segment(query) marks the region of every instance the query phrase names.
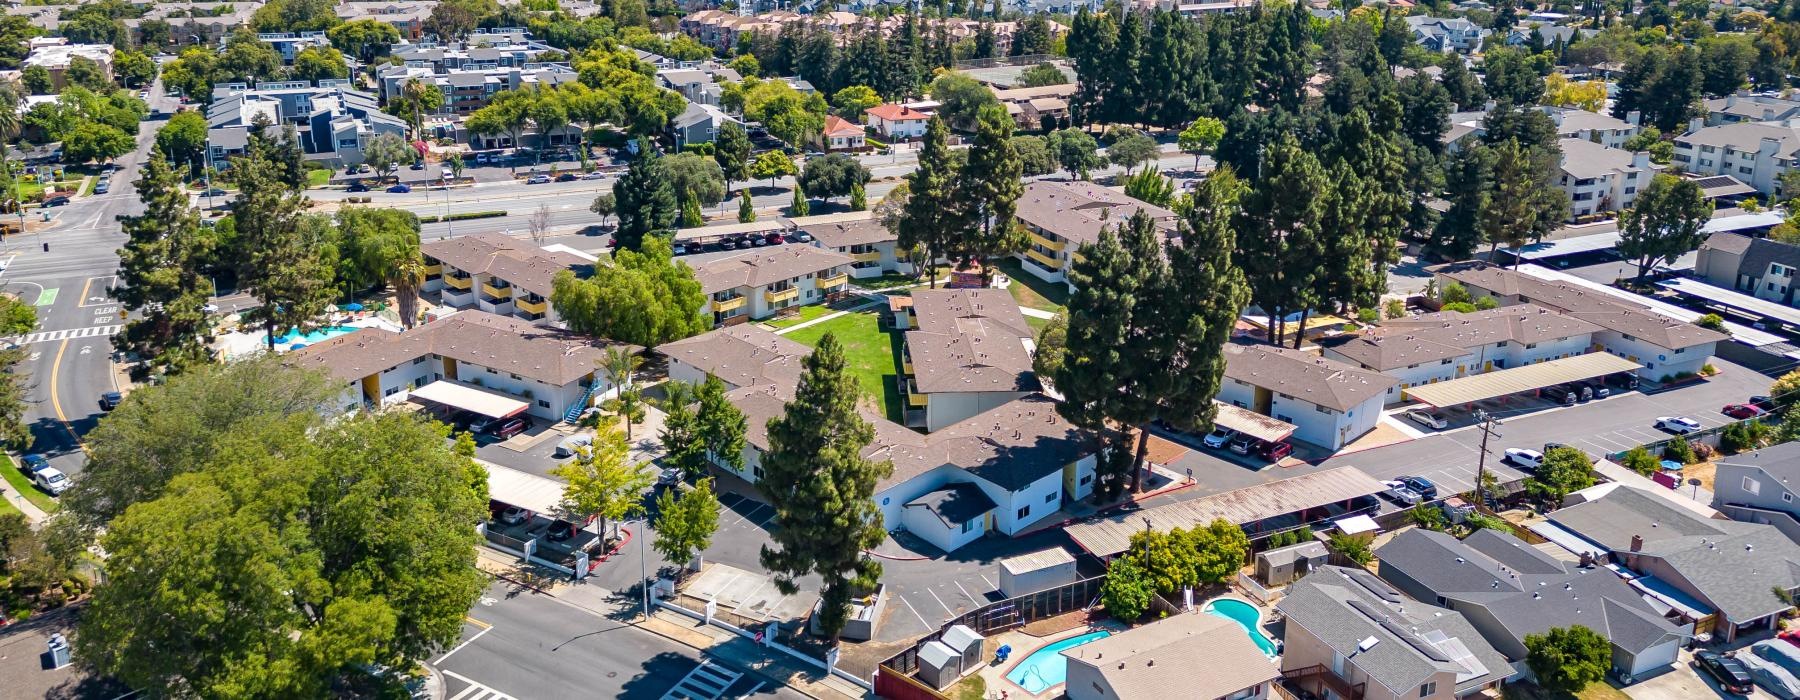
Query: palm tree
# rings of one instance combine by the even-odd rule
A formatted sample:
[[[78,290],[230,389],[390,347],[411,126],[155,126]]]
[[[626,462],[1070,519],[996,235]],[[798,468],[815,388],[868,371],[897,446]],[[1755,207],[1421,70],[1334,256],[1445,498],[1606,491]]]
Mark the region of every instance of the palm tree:
[[[422,255],[415,254],[397,263],[389,280],[389,284],[394,288],[396,295],[396,305],[404,328],[410,329],[415,326],[418,314],[419,290],[425,277],[425,267]]]
[[[406,81],[402,88],[402,97],[408,103],[413,129],[413,136],[415,140],[422,138],[422,104],[425,98],[426,89],[430,87],[415,77]]]
[[[642,421],[645,414],[644,399],[639,389],[635,386],[634,375],[644,362],[640,356],[623,347],[614,347],[606,350],[599,362],[601,369],[618,390],[618,395],[602,403],[602,410],[621,416],[625,420],[627,441],[631,440],[633,423]]]

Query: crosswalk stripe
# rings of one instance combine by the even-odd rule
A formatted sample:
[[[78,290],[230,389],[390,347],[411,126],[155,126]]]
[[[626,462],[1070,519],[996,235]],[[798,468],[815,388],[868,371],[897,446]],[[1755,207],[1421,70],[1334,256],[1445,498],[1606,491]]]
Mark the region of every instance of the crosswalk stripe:
[[[122,331],[123,325],[108,325],[79,328],[37,332],[26,335],[22,337],[16,336],[0,339],[20,345],[24,345],[100,336],[112,336]]]
[[[468,686],[451,699],[453,700],[518,700],[513,697],[479,683],[467,677],[448,670],[440,670],[446,676],[468,684]]]
[[[744,674],[711,663],[706,661],[694,668],[663,696],[665,700],[716,700],[734,683]]]

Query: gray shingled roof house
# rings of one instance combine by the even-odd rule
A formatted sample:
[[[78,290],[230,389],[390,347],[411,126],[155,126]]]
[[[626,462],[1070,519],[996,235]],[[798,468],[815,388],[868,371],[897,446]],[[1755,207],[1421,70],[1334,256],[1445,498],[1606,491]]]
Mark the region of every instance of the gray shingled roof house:
[[[1461,612],[1494,647],[1516,662],[1526,657],[1525,636],[1579,623],[1612,641],[1613,672],[1624,678],[1642,677],[1675,663],[1679,648],[1691,635],[1690,628],[1668,621],[1636,591],[1608,569],[1559,560],[1510,535],[1483,529],[1460,541],[1444,533],[1413,529],[1400,534],[1379,549],[1380,577],[1417,599]]]

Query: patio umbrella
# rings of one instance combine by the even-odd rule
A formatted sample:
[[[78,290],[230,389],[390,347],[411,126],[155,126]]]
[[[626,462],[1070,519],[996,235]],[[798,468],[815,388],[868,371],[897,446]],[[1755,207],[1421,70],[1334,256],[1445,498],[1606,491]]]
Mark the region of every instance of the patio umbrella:
[[[340,306],[340,310],[352,312],[361,311],[365,308],[362,304],[353,302]]]

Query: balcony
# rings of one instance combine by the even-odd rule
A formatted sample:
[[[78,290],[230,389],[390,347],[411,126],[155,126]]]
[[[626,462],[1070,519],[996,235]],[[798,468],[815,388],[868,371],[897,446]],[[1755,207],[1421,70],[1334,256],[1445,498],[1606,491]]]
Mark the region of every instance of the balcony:
[[[1030,235],[1031,243],[1044,249],[1053,252],[1061,252],[1067,247],[1065,243],[1053,241],[1041,235],[1034,231]]]
[[[765,290],[764,295],[765,301],[770,304],[777,304],[796,299],[799,295],[799,290],[796,286],[781,290]]]
[[[1033,261],[1043,267],[1050,270],[1061,270],[1064,264],[1054,256],[1040,251],[1034,248],[1026,251],[1028,257]]]
[[[823,289],[842,286],[848,282],[848,273],[840,273],[834,276],[819,278],[816,283],[819,288]]]
[[[541,298],[535,302],[520,297],[514,299],[516,307],[521,311],[534,314],[543,314],[547,313],[547,300]]]
[[[928,404],[928,398],[925,394],[911,393],[908,396],[908,406],[915,408],[925,408]]]
[[[869,262],[880,262],[882,255],[881,251],[871,251],[864,253],[854,253],[848,254],[852,261],[860,263]]]
[[[426,276],[437,275],[442,273],[443,269],[443,265],[441,263],[425,266],[422,273]]]
[[[747,302],[747,297],[739,296],[725,300],[715,300],[711,301],[712,309],[715,313],[721,313],[731,311],[743,307]]]
[[[447,275],[443,277],[444,285],[457,289],[466,291],[472,289],[473,281],[471,277],[463,276],[451,276]]]
[[[484,282],[482,285],[482,292],[489,297],[499,301],[503,301],[511,298],[512,292],[510,287],[495,287],[490,284]]]

